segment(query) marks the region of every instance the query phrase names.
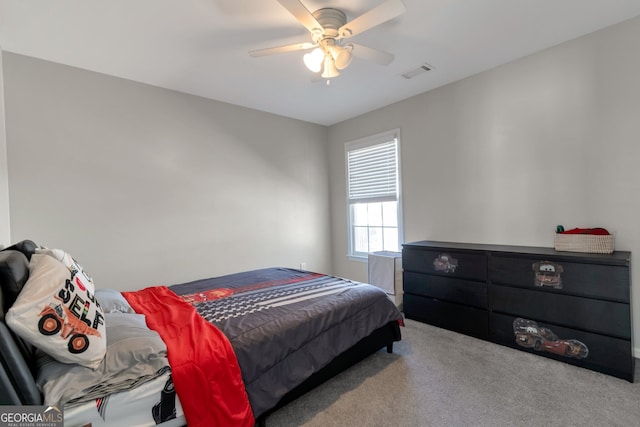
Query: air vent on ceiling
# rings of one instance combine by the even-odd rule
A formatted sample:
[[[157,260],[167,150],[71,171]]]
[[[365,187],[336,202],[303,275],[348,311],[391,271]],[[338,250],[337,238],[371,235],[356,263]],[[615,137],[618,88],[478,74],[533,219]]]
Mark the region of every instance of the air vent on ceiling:
[[[406,79],[411,79],[419,75],[432,70],[434,68],[430,65],[425,63],[420,66],[404,73],[401,75]]]

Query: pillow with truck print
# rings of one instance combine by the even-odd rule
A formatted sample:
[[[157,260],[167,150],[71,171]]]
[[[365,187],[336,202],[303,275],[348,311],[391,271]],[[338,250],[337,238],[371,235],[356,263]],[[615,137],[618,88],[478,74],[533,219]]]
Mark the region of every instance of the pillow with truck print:
[[[103,311],[95,297],[95,288],[92,282],[75,262],[68,265],[49,254],[37,253],[32,255],[29,267],[29,278],[13,305],[6,314],[6,323],[17,335],[57,360],[64,363],[75,363],[94,369],[99,365],[106,352],[106,340],[104,316]]]
[[[91,292],[95,294],[95,286],[93,280],[77,262],[70,254],[61,249],[52,249],[41,247],[43,248],[36,248],[34,253],[41,254],[46,254],[52,256],[68,268],[72,270],[75,270],[83,275],[82,279],[84,283],[86,283],[88,288],[90,288]]]

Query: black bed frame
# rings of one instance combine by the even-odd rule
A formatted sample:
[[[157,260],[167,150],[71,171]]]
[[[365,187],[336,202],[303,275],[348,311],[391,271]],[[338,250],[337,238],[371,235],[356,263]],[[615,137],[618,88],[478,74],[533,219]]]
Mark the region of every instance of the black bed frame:
[[[34,348],[12,333],[5,323],[5,313],[12,305],[28,278],[28,263],[37,246],[33,241],[25,240],[0,251],[0,405],[42,405],[42,397],[35,383],[36,369]],[[331,362],[281,398],[277,405],[259,416],[255,425],[264,427],[270,414],[375,352],[385,347],[390,354],[393,349],[393,343],[402,339],[398,322],[393,321],[375,331],[335,358]]]

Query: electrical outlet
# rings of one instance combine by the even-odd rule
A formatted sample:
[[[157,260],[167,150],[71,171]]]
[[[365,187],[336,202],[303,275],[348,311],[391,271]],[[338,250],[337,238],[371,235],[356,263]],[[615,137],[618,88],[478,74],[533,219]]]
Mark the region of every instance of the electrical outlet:
[[[301,262],[300,265],[300,267],[298,267],[302,270],[306,270],[307,267],[307,263],[305,262]]]

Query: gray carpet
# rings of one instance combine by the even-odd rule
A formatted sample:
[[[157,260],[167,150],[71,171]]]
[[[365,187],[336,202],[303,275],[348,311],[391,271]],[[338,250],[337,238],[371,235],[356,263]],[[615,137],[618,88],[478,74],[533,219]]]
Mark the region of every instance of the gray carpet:
[[[267,427],[306,426],[311,427],[350,426],[640,426],[640,361],[636,361],[635,384],[627,381],[480,340],[413,321],[407,319],[402,341],[394,345],[394,355],[380,351],[271,415],[266,420]]]

